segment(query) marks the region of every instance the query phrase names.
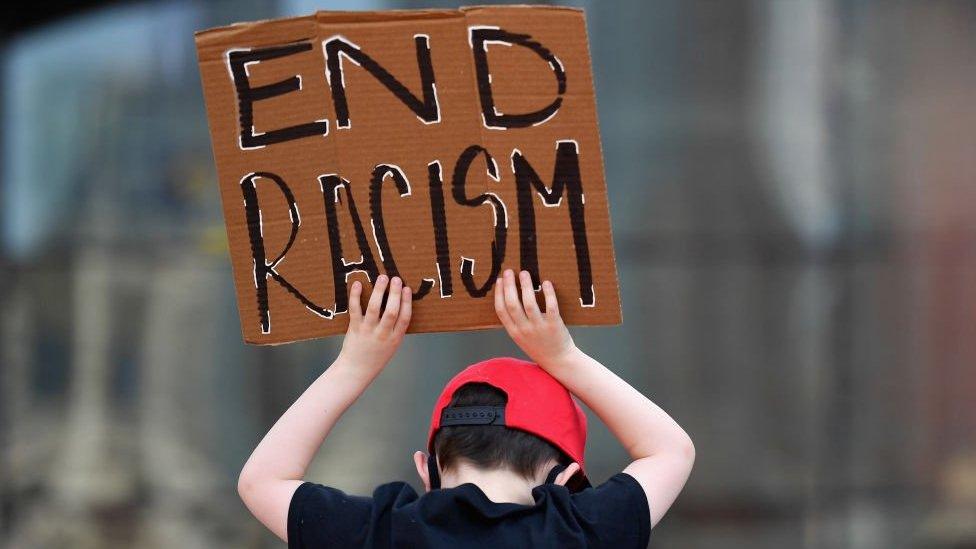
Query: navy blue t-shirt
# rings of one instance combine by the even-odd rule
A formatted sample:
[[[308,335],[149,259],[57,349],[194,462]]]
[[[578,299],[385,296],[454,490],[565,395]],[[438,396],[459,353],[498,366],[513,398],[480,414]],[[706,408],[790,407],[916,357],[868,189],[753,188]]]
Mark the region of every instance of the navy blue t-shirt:
[[[307,482],[298,488],[292,498],[288,514],[288,539],[290,548],[341,548],[354,547],[383,548],[558,548],[609,547],[616,549],[647,548],[651,528],[648,503],[644,491],[635,479],[626,473],[619,473],[600,486],[572,494],[565,487],[553,484],[536,487],[532,492],[535,503],[531,505],[492,502],[475,484],[467,483],[454,488],[435,490],[420,496],[405,482],[394,482],[379,486],[370,497],[350,496],[339,490]]]

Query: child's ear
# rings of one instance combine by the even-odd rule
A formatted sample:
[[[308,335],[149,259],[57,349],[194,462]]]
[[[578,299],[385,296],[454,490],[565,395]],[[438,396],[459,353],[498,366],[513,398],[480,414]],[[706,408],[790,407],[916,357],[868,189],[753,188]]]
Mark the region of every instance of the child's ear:
[[[581,469],[579,463],[573,462],[563,471],[557,475],[555,480],[555,484],[565,486],[569,479]]]
[[[430,492],[430,480],[428,470],[428,456],[424,452],[416,451],[413,455],[413,460],[419,476],[424,486],[426,492]]]

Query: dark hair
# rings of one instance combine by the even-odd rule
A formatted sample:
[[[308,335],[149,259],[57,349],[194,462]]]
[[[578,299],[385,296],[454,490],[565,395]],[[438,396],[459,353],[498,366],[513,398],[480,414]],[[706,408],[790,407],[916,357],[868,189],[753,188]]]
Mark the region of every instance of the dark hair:
[[[448,470],[462,460],[466,460],[480,468],[507,468],[527,479],[532,477],[551,460],[566,465],[572,461],[552,444],[530,433],[500,425],[459,425],[442,427],[434,438],[434,451],[441,469]],[[484,383],[467,383],[455,391],[449,406],[501,406],[507,404],[507,396],[503,391]]]

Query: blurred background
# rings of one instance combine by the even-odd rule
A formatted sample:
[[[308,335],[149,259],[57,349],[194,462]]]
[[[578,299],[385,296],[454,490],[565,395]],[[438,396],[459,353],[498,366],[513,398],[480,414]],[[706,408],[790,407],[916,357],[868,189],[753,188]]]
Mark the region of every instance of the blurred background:
[[[651,537],[653,546],[681,548],[976,548],[976,70],[976,1],[573,1],[587,11],[625,322],[619,327],[573,329],[578,343],[670,411],[694,437],[698,452],[696,468],[685,492]],[[25,3],[4,18],[0,70],[0,308],[0,545],[7,547],[280,547],[235,497],[236,474],[264,432],[337,353],[339,338],[263,349],[242,344],[192,32],[230,22],[310,13],[316,9],[455,7],[449,1],[359,0],[200,1]],[[431,405],[442,384],[464,365],[491,355],[518,353],[500,331],[410,336],[394,362],[337,426],[308,478],[361,494],[392,478],[416,481],[409,453],[422,447]],[[626,454],[593,417],[587,460],[594,480],[602,481],[624,466]]]

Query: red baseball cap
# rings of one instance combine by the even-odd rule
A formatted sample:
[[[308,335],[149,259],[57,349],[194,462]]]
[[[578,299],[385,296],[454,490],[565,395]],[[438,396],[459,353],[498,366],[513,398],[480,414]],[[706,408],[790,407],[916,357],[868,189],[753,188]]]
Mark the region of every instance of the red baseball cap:
[[[433,440],[441,426],[455,424],[493,424],[521,430],[542,438],[559,449],[580,466],[579,479],[574,475],[574,485],[589,485],[584,472],[584,455],[587,425],[586,415],[567,389],[537,364],[513,358],[500,357],[486,360],[469,366],[449,381],[442,391],[434,407],[428,438],[428,451],[433,455]],[[448,408],[455,392],[462,386],[469,383],[485,383],[503,391],[507,396],[507,403],[497,415],[489,409],[475,410],[469,407],[468,414],[481,412],[483,420],[464,420],[466,408]]]

